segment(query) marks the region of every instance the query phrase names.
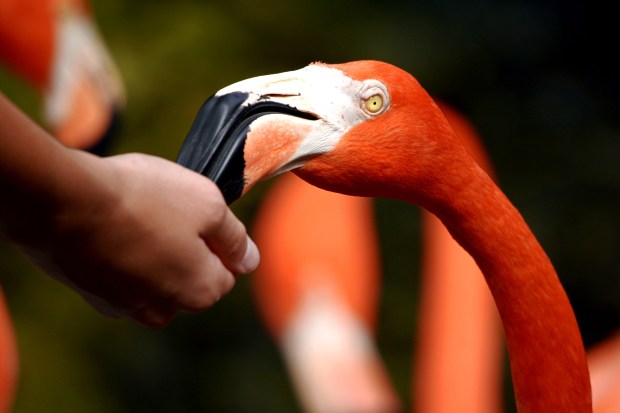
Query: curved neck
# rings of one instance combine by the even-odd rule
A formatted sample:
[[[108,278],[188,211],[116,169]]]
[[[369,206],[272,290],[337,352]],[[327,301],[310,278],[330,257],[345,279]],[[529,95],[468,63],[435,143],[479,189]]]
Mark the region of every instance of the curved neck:
[[[484,275],[499,310],[507,342],[516,400],[519,412],[591,412],[591,393],[588,369],[581,337],[572,308],[551,263],[518,211],[480,168],[473,161],[444,179],[445,186],[437,185],[432,198],[422,199],[418,197],[409,201],[421,204],[439,217],[455,239],[473,256]]]

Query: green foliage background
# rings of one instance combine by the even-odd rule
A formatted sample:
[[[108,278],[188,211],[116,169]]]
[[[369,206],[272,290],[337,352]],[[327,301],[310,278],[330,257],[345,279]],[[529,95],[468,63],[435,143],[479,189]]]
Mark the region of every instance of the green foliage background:
[[[247,77],[299,68],[313,61],[340,62],[361,59],[383,59],[410,71],[433,94],[461,110],[477,125],[495,163],[504,190],[522,212],[554,262],[574,304],[588,345],[617,328],[620,312],[620,124],[618,120],[618,65],[614,60],[618,39],[610,12],[592,2],[514,0],[501,2],[441,0],[437,1],[251,1],[247,0],[207,1],[191,0],[135,2],[118,0],[92,0],[93,8],[102,32],[120,68],[128,90],[128,106],[111,153],[139,151],[174,159],[201,103],[219,88]],[[20,348],[21,377],[15,413],[64,412],[295,412],[299,409],[276,349],[263,329],[250,296],[251,275],[241,278],[235,290],[211,310],[199,315],[180,315],[166,330],[148,330],[125,320],[107,320],[83,303],[77,295],[40,273],[9,244],[0,244],[0,278],[12,313]],[[378,343],[401,397],[408,405],[418,290],[419,220],[417,208],[394,201],[378,200],[375,205],[385,267]],[[38,121],[41,109],[37,93],[19,79],[0,68],[0,88]],[[233,210],[251,227],[252,217],[270,183],[265,183],[234,205]]]

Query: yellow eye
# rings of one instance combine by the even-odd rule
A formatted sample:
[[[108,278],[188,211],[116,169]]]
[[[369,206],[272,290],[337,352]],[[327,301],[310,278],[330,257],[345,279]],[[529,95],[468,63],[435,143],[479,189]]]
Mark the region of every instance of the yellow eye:
[[[376,94],[365,100],[364,104],[367,111],[371,113],[376,113],[380,111],[383,107],[384,104],[382,96],[378,94]]]

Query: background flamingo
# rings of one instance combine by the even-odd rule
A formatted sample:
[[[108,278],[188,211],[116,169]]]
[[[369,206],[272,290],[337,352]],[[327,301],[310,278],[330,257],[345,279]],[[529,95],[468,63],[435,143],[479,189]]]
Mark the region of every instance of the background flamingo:
[[[0,59],[14,71],[36,87],[42,95],[44,105],[44,121],[59,140],[68,146],[102,152],[108,142],[105,138],[114,125],[115,117],[124,105],[124,89],[117,69],[101,37],[91,14],[90,6],[87,0],[1,0],[0,8]]]
[[[615,333],[612,336],[590,349],[588,353],[588,361],[590,370],[593,393],[593,405],[595,413],[611,413],[620,411],[620,333]]]
[[[281,349],[302,404],[307,412],[399,412],[399,402],[375,345],[377,310],[380,291],[380,271],[371,200],[334,194],[312,187],[294,176],[282,176],[265,200],[254,226],[254,237],[262,252],[261,268],[253,277],[256,301],[266,324]]]
[[[413,378],[414,411],[445,413],[458,411],[463,412],[493,413],[502,411],[503,343],[501,328],[495,305],[480,271],[470,255],[457,244],[440,221],[427,211],[423,211],[423,235],[422,290],[420,306],[420,317],[416,347],[416,361]],[[475,160],[493,177],[494,172],[481,140],[474,126],[460,113],[450,106],[441,105],[442,111]]]
[[[0,289],[1,296],[0,297],[0,412],[10,412],[14,398],[18,375],[18,355],[16,343],[14,335],[13,327],[8,309],[4,299],[4,295]]]

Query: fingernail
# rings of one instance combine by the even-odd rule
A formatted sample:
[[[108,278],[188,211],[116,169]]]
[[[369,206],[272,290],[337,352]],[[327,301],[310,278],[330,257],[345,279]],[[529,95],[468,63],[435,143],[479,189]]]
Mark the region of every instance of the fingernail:
[[[243,259],[241,263],[242,268],[244,273],[252,272],[258,267],[260,260],[260,255],[258,249],[256,245],[251,238],[247,237],[247,242],[246,251]]]

